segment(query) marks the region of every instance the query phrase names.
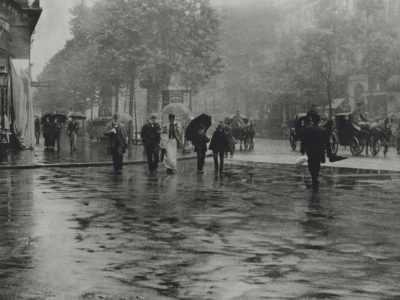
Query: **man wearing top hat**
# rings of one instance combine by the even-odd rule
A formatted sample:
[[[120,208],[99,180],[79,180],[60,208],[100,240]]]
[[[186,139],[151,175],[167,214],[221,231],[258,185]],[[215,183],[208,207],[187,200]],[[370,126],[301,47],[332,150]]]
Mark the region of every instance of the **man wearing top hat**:
[[[157,115],[153,113],[150,117],[150,120],[142,127],[141,134],[142,141],[147,155],[148,163],[148,167],[151,174],[157,171],[158,167],[161,136],[161,130],[160,125],[156,122],[157,118]]]
[[[181,143],[180,136],[180,132],[178,127],[175,121],[175,115],[169,114],[169,121],[168,125],[164,126],[161,144],[162,152],[162,158],[164,165],[167,169],[167,174],[173,174],[174,170],[177,171],[177,148]]]

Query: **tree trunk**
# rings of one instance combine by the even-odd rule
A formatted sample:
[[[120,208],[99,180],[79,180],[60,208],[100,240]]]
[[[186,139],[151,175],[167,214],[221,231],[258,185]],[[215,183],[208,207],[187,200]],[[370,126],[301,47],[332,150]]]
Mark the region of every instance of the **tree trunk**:
[[[329,82],[327,85],[327,96],[329,111],[329,117],[331,118],[333,116],[332,105],[332,101],[331,97],[332,99],[331,92],[331,86]]]
[[[119,87],[118,83],[115,87],[115,113],[118,114],[119,112]]]
[[[130,80],[129,87],[130,91],[129,96],[129,116],[130,114],[129,128],[128,133],[129,131],[129,143],[132,144],[135,140],[136,142],[136,136],[135,131],[137,131],[136,113],[136,109],[135,84],[135,77],[136,76],[132,75]],[[133,118],[135,118],[135,126],[134,128]]]

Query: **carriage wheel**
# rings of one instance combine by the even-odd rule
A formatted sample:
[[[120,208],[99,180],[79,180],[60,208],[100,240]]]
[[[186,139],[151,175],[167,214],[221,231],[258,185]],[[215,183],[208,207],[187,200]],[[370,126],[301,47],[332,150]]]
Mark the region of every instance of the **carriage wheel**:
[[[292,151],[295,151],[297,146],[297,144],[294,133],[292,132],[291,132],[289,137],[290,143],[290,144]]]
[[[336,155],[338,152],[339,145],[337,137],[335,133],[333,131],[330,136],[330,141],[329,141],[330,143],[332,154]]]
[[[369,145],[369,149],[372,155],[375,156],[380,152],[380,149],[381,143],[379,138],[375,138],[373,136],[370,140]]]
[[[350,150],[352,154],[352,155],[356,156],[360,155],[363,150],[364,146],[364,145],[360,143],[358,139],[355,137],[353,137],[351,142],[350,145]]]

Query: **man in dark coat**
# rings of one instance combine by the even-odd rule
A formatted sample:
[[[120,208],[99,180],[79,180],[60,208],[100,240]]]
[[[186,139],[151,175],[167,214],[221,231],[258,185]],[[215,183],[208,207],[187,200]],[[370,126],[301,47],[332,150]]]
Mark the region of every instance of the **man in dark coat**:
[[[318,179],[321,167],[321,163],[325,163],[325,158],[326,152],[330,158],[332,154],[330,148],[329,137],[325,129],[318,126],[320,119],[319,114],[313,114],[310,119],[311,123],[309,127],[307,127],[302,131],[301,136],[302,150],[303,150],[302,154],[306,154],[308,158],[308,167],[312,180],[312,187],[314,191],[318,191],[319,183]]]
[[[37,146],[40,142],[41,127],[39,126],[41,126],[39,117],[36,117],[35,120],[34,126],[35,128],[35,132],[36,144]]]
[[[220,174],[222,174],[224,169],[224,156],[225,152],[229,152],[230,150],[230,143],[228,138],[224,130],[224,124],[221,122],[214,133],[210,144],[209,149],[213,151],[214,164],[216,174],[219,170]],[[219,157],[219,162],[218,160]]]
[[[194,149],[197,154],[197,166],[198,174],[204,174],[203,169],[205,162],[206,155],[207,149],[207,144],[210,140],[206,135],[204,126],[200,126],[198,133],[194,136],[192,140],[192,144],[194,145]]]
[[[119,115],[115,114],[110,122],[105,126],[104,134],[109,137],[109,144],[113,160],[114,169],[116,173],[121,173],[123,166],[123,155],[128,147],[128,141],[126,131],[124,124],[118,121],[118,116]]]
[[[161,129],[160,125],[156,122],[157,116],[156,114],[152,114],[148,123],[147,123],[142,127],[141,134],[142,141],[147,155],[148,163],[148,167],[151,174],[157,171],[158,167],[160,147],[161,135]]]
[[[56,146],[57,144],[57,151],[60,151],[61,143],[61,127],[62,127],[60,122],[58,118],[55,118],[54,125],[54,142]]]

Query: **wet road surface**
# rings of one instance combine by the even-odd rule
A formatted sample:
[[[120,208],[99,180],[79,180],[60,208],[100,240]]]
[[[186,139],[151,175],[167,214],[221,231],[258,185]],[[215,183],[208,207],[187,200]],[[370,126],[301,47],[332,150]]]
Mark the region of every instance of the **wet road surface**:
[[[0,299],[264,299],[400,299],[400,220],[399,173],[365,171],[338,169],[324,169],[319,194],[312,194],[307,187],[309,181],[305,167],[262,165],[264,164],[228,165],[225,178],[215,178],[210,162],[205,175],[194,174],[195,162],[185,162],[177,175],[168,176],[161,172],[156,176],[147,175],[143,166],[127,167],[122,176],[114,175],[108,168],[80,169],[3,170],[0,174]]]

